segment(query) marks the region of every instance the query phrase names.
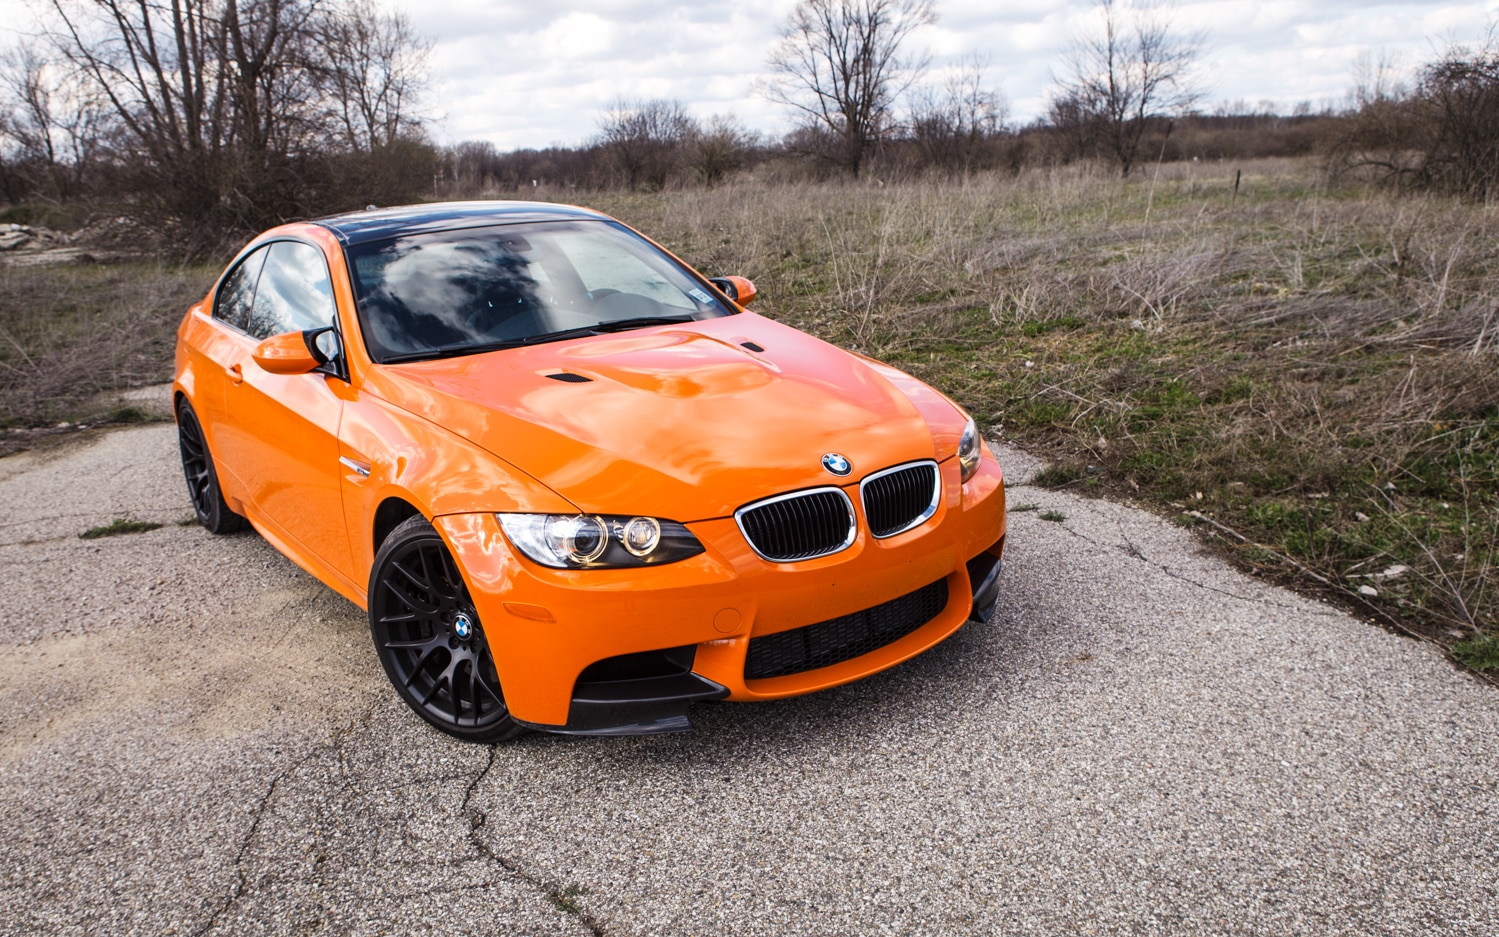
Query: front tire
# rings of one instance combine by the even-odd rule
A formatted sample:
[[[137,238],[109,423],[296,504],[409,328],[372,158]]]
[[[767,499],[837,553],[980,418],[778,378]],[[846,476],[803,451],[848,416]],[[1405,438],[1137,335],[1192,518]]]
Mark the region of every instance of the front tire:
[[[376,652],[395,690],[413,711],[439,730],[468,742],[497,742],[520,735],[526,729],[509,716],[493,660],[464,580],[444,541],[427,520],[418,514],[404,521],[389,534],[379,548],[371,571],[368,596],[369,621]]]
[[[190,403],[184,398],[178,405],[176,412],[181,461],[191,500],[198,522],[212,534],[228,534],[246,529],[249,525],[247,519],[232,511],[224,499],[202,427]]]

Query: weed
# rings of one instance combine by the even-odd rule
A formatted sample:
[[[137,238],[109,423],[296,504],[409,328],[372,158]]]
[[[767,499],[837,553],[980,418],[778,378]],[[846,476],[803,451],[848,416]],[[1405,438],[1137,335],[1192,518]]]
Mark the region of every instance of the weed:
[[[137,406],[126,405],[115,408],[95,421],[99,423],[106,423],[129,424],[151,422],[156,418]]]
[[[1062,522],[1066,520],[1066,515],[1061,512],[1054,509],[1050,509],[1042,512],[1038,515],[1041,520],[1052,522]]]
[[[1007,508],[1009,513],[1016,513],[1033,512],[1039,510],[1039,505],[1032,502],[1026,503]]]
[[[555,908],[565,913],[576,915],[582,912],[581,906],[576,899],[581,896],[588,894],[588,889],[578,885],[569,885],[551,891],[548,896]]]
[[[1457,659],[1477,671],[1499,671],[1499,634],[1489,633],[1453,645],[1452,652]]]
[[[1084,470],[1075,465],[1061,464],[1054,464],[1045,467],[1034,475],[1031,483],[1048,488],[1061,488],[1072,484],[1084,478]]]
[[[161,523],[134,520],[122,517],[114,519],[109,525],[92,527],[78,535],[82,539],[96,539],[104,537],[146,532],[163,527]]]

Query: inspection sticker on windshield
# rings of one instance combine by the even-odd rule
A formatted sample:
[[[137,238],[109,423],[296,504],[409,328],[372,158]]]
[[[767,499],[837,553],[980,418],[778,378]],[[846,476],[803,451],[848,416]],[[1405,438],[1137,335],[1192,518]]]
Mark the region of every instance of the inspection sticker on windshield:
[[[693,288],[688,290],[688,294],[699,302],[705,304],[711,304],[711,297],[699,288]]]

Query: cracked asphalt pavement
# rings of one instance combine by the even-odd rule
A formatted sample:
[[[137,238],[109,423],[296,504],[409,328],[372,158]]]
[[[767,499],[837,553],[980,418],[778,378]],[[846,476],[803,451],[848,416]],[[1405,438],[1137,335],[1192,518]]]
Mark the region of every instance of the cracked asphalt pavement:
[[[61,448],[0,458],[0,934],[272,934],[717,935],[852,934],[1499,934],[1499,693],[1450,667],[1434,650],[1234,571],[1164,520],[1134,508],[1026,486],[1033,462],[1006,450],[1012,513],[1000,611],[916,660],[859,684],[779,704],[699,706],[693,734],[627,739],[530,737],[494,748],[453,742],[406,712],[385,683],[362,614],[248,533],[220,539],[180,522],[190,514],[169,424],[86,435]],[[151,532],[84,541],[79,532],[123,516],[164,524]]]

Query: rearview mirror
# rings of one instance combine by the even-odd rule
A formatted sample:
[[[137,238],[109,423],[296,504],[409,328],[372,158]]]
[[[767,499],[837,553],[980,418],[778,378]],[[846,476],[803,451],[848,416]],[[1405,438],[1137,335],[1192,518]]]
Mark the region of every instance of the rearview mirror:
[[[252,357],[258,366],[269,373],[282,374],[299,374],[311,372],[326,364],[330,356],[319,346],[324,333],[331,334],[331,329],[288,332],[272,336],[260,342],[252,352]]]
[[[710,279],[710,282],[720,289],[726,296],[742,307],[746,307],[753,301],[757,294],[757,289],[749,279],[739,276],[724,276]]]

